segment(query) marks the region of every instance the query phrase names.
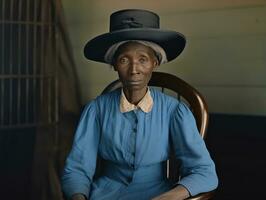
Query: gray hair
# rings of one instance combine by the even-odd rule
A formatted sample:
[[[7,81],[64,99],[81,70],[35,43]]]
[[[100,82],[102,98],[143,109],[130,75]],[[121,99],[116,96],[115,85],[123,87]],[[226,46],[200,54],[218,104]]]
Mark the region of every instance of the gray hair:
[[[165,52],[163,48],[157,44],[153,42],[140,40],[125,40],[127,41],[122,41],[114,44],[107,50],[105,54],[104,59],[106,63],[112,64],[115,54],[119,47],[123,44],[129,42],[136,42],[144,45],[153,49],[159,62],[159,65],[167,62],[167,57]]]

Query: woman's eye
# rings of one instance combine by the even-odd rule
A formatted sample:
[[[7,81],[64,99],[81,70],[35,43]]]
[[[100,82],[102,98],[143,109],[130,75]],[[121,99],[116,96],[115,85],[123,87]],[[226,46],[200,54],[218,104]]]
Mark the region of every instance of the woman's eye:
[[[125,64],[128,63],[128,59],[125,57],[123,57],[119,59],[119,61],[121,64]]]
[[[140,63],[145,63],[149,60],[147,58],[143,57],[142,56],[139,60]]]

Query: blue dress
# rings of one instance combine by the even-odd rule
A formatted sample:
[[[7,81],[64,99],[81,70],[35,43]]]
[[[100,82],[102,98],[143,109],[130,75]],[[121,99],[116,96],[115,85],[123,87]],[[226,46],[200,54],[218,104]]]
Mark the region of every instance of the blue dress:
[[[175,184],[180,184],[187,188],[191,195],[195,195],[202,192],[206,192],[216,188],[218,183],[215,167],[203,140],[199,134],[196,125],[194,117],[188,107],[183,103],[155,89],[151,88],[151,94],[154,103],[151,111],[146,113],[141,110],[136,110],[124,113],[121,113],[119,107],[121,90],[116,90],[98,97],[87,105],[82,114],[75,136],[72,149],[67,159],[61,180],[64,193],[69,198],[76,193],[81,193],[91,200],[115,200],[119,199],[124,200],[147,200],[156,196],[173,188]],[[164,162],[168,159],[170,148],[170,143],[172,144],[176,157],[181,163],[180,173],[182,178],[178,183],[171,184],[165,177],[165,171]],[[97,156],[101,156],[105,161],[103,174],[95,180],[94,178]]]

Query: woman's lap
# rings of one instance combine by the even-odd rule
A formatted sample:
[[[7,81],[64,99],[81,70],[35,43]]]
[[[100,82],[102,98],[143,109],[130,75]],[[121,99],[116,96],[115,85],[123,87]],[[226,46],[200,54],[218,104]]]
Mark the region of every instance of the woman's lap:
[[[136,183],[132,182],[131,184],[127,185],[111,179],[107,177],[103,176],[98,179],[92,184],[91,193],[90,197],[88,198],[91,200],[136,200],[134,199],[143,200],[149,200],[153,197],[154,197],[171,189],[172,187],[169,181],[165,180],[161,181],[157,181],[141,183]]]

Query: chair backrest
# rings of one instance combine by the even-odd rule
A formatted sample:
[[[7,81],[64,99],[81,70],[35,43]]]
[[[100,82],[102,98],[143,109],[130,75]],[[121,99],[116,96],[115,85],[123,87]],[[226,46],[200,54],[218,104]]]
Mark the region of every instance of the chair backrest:
[[[208,110],[207,105],[202,95],[193,87],[183,80],[173,75],[167,73],[161,72],[153,72],[152,77],[149,83],[149,86],[153,86],[161,88],[162,92],[164,92],[166,88],[167,89],[174,91],[176,93],[176,97],[180,100],[184,100],[188,105],[193,113],[194,116],[197,124],[198,129],[202,137],[205,139],[208,122]],[[109,92],[122,87],[122,82],[118,79],[109,84],[103,91],[102,94],[108,92]]]
[[[184,101],[188,105],[192,112],[195,118],[200,135],[204,138],[206,137],[206,133],[208,122],[208,112],[207,105],[203,97],[197,90],[187,83],[181,79],[173,75],[167,73],[161,72],[153,72],[152,77],[149,83],[149,86],[160,88],[162,92],[166,92],[167,90],[171,90],[179,100]],[[173,158],[174,156],[172,155],[168,163],[167,172],[167,177],[172,180],[178,180],[179,176],[178,172],[176,172],[176,168],[178,164]],[[104,89],[102,93],[109,92],[122,87],[122,84],[120,80],[116,80],[111,83]]]

